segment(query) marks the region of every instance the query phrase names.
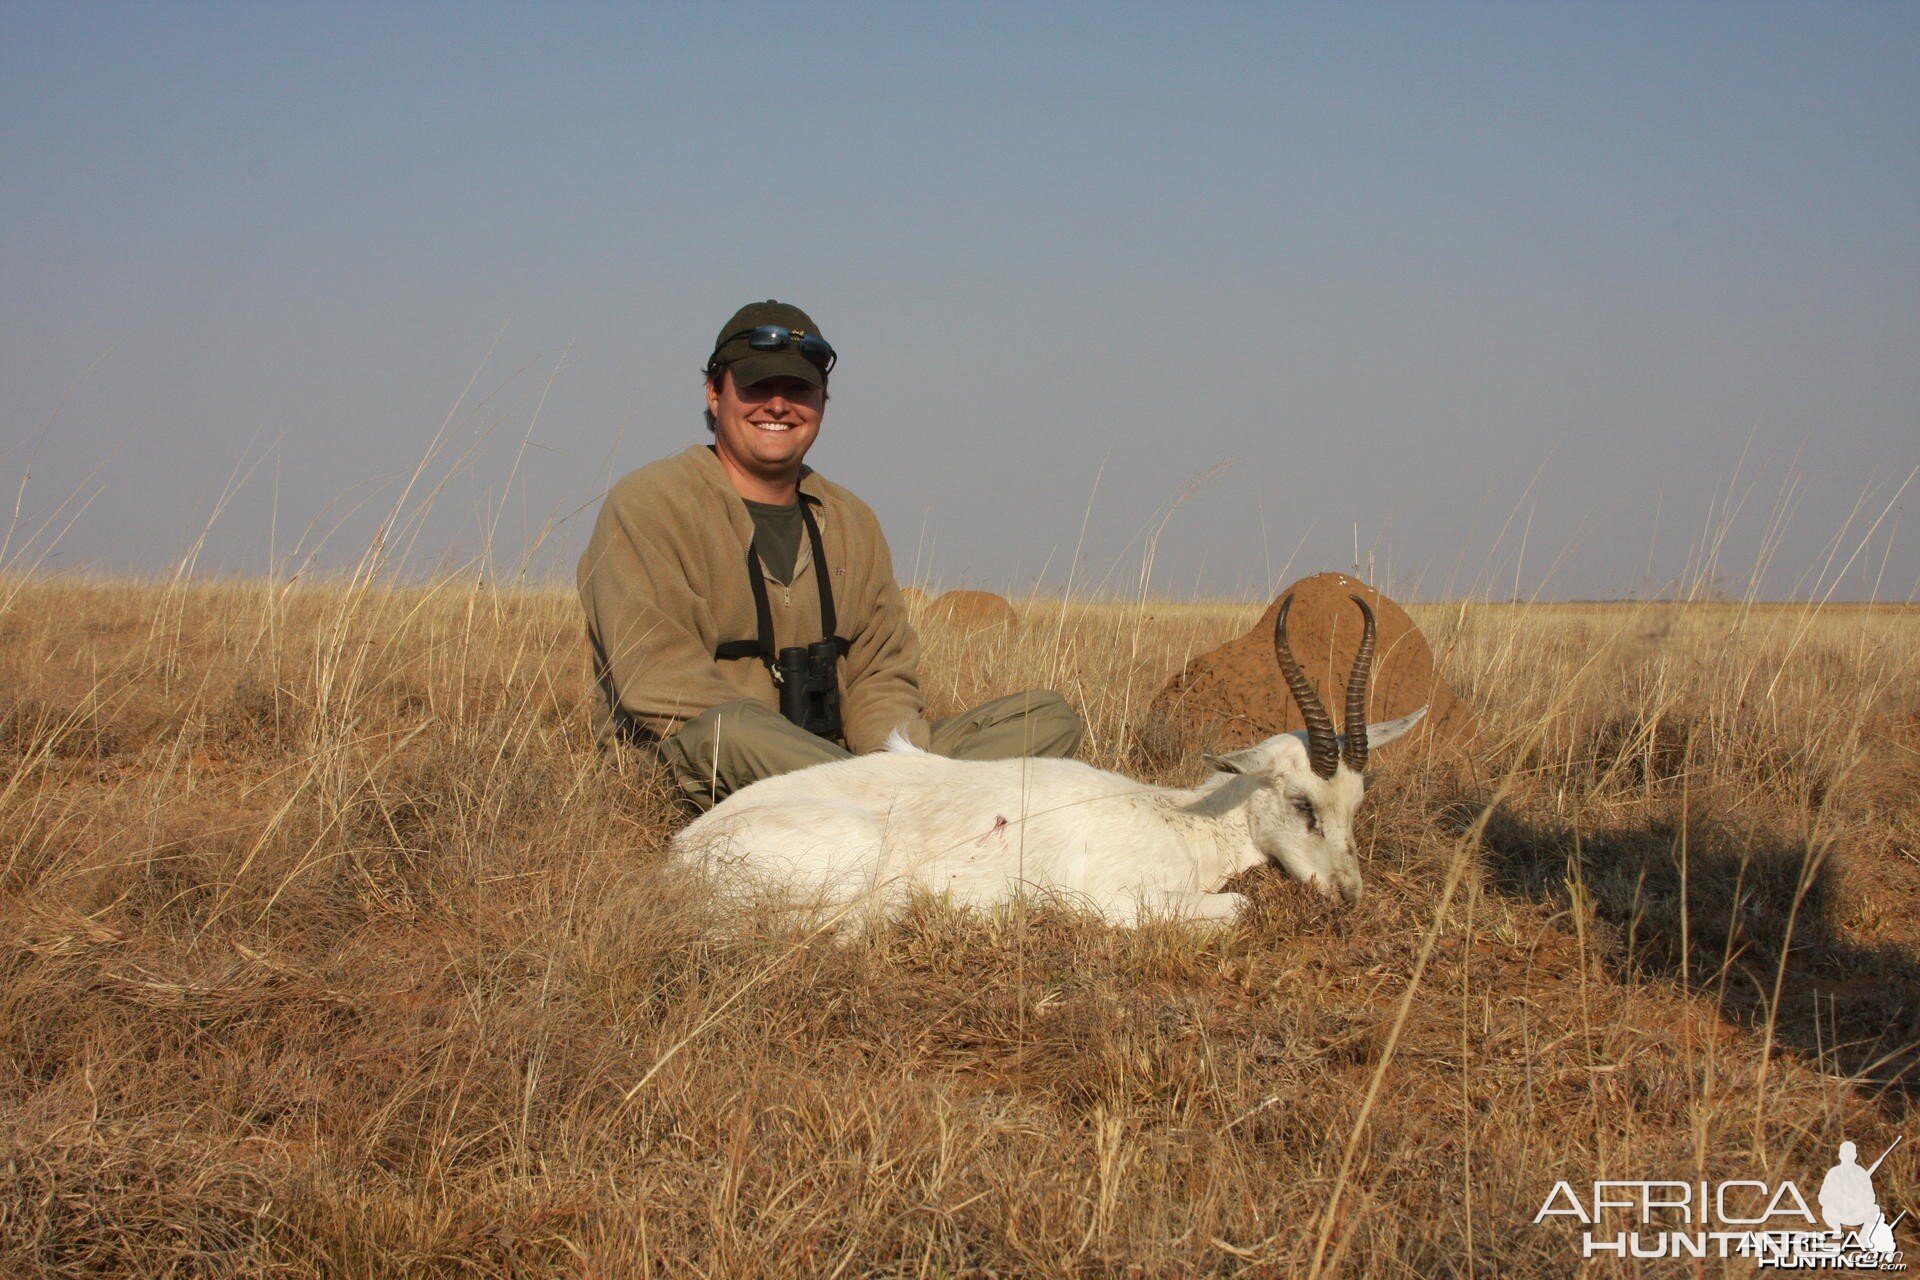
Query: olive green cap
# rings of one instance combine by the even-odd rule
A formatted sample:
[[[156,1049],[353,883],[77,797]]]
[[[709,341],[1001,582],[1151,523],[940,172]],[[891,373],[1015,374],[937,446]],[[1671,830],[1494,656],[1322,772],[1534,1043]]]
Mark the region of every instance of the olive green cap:
[[[796,306],[771,299],[742,306],[720,329],[708,366],[709,370],[730,369],[738,386],[748,386],[776,377],[793,377],[824,389],[826,385],[826,375],[792,346],[776,351],[757,351],[750,348],[744,336],[729,338],[746,330],[765,325],[783,326],[799,334],[819,334],[818,328],[807,314]]]

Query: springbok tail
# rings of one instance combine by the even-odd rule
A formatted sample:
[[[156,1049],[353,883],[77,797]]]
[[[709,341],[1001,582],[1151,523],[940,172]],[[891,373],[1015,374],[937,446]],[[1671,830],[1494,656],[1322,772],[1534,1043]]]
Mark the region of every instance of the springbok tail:
[[[894,729],[887,738],[883,750],[888,753],[909,754],[930,754],[912,743],[901,726]]]

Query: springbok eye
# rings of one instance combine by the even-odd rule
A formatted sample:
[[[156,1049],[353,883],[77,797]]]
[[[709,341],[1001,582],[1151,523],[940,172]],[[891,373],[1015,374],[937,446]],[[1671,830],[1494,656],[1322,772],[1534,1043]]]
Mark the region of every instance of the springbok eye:
[[[1311,802],[1303,797],[1294,797],[1292,803],[1294,808],[1304,820],[1310,832],[1316,830],[1318,826],[1317,815]]]

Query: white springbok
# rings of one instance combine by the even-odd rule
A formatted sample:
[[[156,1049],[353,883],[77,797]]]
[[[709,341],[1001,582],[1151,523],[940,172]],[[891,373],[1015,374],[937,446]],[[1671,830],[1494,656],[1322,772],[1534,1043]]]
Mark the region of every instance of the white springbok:
[[[1220,772],[1192,790],[1153,786],[1075,761],[1033,758],[962,762],[919,751],[896,734],[887,751],[765,779],[736,792],[683,830],[672,842],[675,857],[714,876],[724,891],[745,895],[775,893],[819,917],[870,925],[896,914],[916,889],[947,896],[956,904],[989,907],[1033,891],[1061,893],[1119,926],[1150,916],[1230,921],[1245,900],[1223,886],[1242,871],[1271,861],[1300,882],[1353,903],[1362,890],[1351,825],[1362,800],[1368,751],[1409,731],[1427,709],[1377,725],[1364,722],[1376,627],[1371,609],[1354,595],[1364,617],[1364,633],[1346,692],[1346,734],[1341,736],[1290,650],[1285,627],[1292,597],[1283,602],[1274,627],[1278,665],[1308,727],[1209,760]]]

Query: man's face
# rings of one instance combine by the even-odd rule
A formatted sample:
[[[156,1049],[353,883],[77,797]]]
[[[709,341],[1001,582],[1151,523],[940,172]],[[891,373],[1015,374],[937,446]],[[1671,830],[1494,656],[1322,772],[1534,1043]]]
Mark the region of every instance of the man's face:
[[[818,435],[825,405],[825,391],[797,378],[777,377],[745,387],[737,386],[730,371],[725,371],[717,389],[710,382],[707,389],[708,406],[715,418],[715,446],[730,471],[737,471],[760,480],[789,485],[797,476],[803,459]]]

